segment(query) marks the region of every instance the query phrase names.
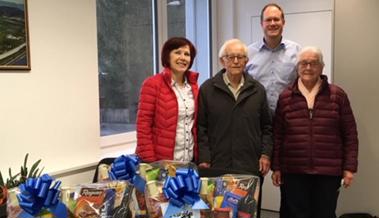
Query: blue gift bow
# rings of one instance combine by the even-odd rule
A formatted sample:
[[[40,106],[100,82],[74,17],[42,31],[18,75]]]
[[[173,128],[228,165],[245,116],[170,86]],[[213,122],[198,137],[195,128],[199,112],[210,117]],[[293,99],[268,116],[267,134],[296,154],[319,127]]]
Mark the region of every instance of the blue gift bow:
[[[19,216],[22,218],[34,217],[41,212],[41,210],[45,208],[50,210],[51,213],[53,213],[54,217],[61,218],[67,218],[67,210],[65,206],[59,199],[60,192],[59,187],[62,181],[56,181],[51,189],[50,187],[54,179],[47,174],[45,174],[38,178],[30,178],[23,184],[19,185],[20,192],[17,196],[19,204],[23,211]]]
[[[183,207],[185,204],[192,205],[199,201],[202,201],[199,196],[200,191],[201,187],[201,183],[200,178],[196,170],[189,168],[180,168],[176,170],[176,176],[174,177],[168,176],[163,186],[163,192],[166,198],[169,199],[169,203],[177,207]]]
[[[127,180],[135,186],[140,192],[144,192],[145,186],[145,182],[139,175],[137,170],[140,162],[140,158],[136,155],[121,155],[121,156],[115,159],[111,166],[111,169],[109,173],[111,180]]]

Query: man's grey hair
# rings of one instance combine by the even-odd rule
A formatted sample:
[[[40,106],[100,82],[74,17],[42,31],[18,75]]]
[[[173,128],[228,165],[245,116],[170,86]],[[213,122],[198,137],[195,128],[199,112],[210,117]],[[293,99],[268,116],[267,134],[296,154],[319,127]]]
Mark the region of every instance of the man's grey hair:
[[[244,44],[241,40],[237,39],[231,39],[226,41],[225,41],[223,45],[221,47],[219,51],[219,58],[220,58],[226,55],[226,49],[229,45],[234,44],[239,44],[243,47],[244,51],[245,54],[243,55],[247,56],[248,54],[248,49],[245,43]]]
[[[315,46],[306,46],[301,49],[297,55],[297,63],[298,65],[301,55],[302,55],[307,52],[311,52],[315,53],[318,57],[318,59],[319,63],[323,66],[325,65],[323,59],[323,55],[321,49]]]

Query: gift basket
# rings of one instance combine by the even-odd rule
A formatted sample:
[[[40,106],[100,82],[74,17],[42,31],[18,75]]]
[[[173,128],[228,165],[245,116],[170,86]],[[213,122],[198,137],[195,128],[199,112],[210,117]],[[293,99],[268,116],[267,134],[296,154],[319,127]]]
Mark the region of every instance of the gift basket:
[[[145,196],[148,212],[150,218],[171,217],[200,217],[200,209],[204,209],[209,208],[200,197],[201,182],[196,167],[193,163],[185,162],[169,161],[163,160],[165,161],[160,161],[149,164],[145,167],[145,175],[146,181]]]
[[[200,196],[210,208],[207,210],[201,210],[201,216],[204,217],[224,218],[228,217],[232,218],[252,218],[256,217],[257,206],[259,193],[259,177],[250,175],[232,174],[229,174],[217,177],[202,177],[201,180],[202,185],[201,186]]]
[[[122,155],[117,158],[114,158],[110,164],[99,164],[98,168],[96,172],[96,181],[102,182],[111,181],[128,181],[136,187],[130,192],[130,198],[131,198],[129,207],[130,209],[130,213],[129,217],[143,218],[147,217],[147,212],[144,193],[145,185],[146,182],[144,177],[141,177],[140,174],[143,170],[144,163],[140,163],[140,159],[135,155]]]
[[[105,218],[109,217],[116,218],[121,218],[126,217],[129,213],[129,205],[130,195],[133,187],[128,181],[108,181],[108,182],[85,184],[67,187],[62,187],[61,191],[62,193],[62,202],[66,205],[68,213],[68,217],[83,218],[81,217],[92,218]]]
[[[145,218],[143,217],[158,218],[192,217],[215,218],[255,218],[256,215],[260,183],[259,177],[256,176],[243,174],[235,171],[223,171],[233,173],[223,175],[219,171],[212,173],[212,169],[207,169],[207,173],[210,177],[200,177],[196,165],[189,162],[181,162],[164,160],[151,163],[141,163],[135,155],[119,156],[111,165],[99,166],[99,180],[125,179],[133,183],[135,187],[131,194],[130,208],[132,212],[132,217]]]
[[[45,174],[40,177],[36,178],[30,178],[26,180],[26,182],[13,189],[9,190],[8,194],[7,207],[7,218],[23,218],[42,217],[46,218],[50,217],[65,218],[67,217],[67,213],[65,205],[60,201],[60,189],[59,189],[61,182],[59,181],[54,181],[53,178],[46,174]]]

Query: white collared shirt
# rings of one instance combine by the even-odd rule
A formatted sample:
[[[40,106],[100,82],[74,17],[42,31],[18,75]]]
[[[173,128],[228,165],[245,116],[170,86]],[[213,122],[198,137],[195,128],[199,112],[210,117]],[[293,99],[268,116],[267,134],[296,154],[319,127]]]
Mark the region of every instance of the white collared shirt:
[[[192,161],[193,157],[194,143],[194,138],[192,132],[192,130],[194,123],[195,104],[191,86],[189,85],[187,81],[184,82],[184,86],[180,87],[173,79],[171,84],[174,91],[176,95],[178,104],[178,119],[177,123],[175,144],[174,155],[174,160],[179,161]]]
[[[228,87],[231,92],[233,93],[235,100],[237,100],[239,95],[241,91],[241,89],[244,84],[245,78],[244,80],[244,75],[242,75],[240,82],[238,85],[238,87],[236,89],[232,87],[231,83],[227,75],[227,73],[226,71],[223,75],[223,78],[225,83]]]

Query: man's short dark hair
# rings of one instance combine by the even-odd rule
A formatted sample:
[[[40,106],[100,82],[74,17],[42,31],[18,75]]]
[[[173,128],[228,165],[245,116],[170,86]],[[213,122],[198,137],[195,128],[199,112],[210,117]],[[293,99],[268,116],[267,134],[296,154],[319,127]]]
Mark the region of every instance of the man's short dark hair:
[[[263,22],[263,19],[264,15],[263,15],[265,11],[268,7],[275,7],[280,10],[282,15],[281,16],[281,17],[283,21],[285,20],[284,17],[284,13],[282,9],[278,4],[274,3],[270,3],[266,5],[265,5],[261,11],[261,15],[260,16],[261,22]]]

